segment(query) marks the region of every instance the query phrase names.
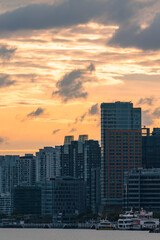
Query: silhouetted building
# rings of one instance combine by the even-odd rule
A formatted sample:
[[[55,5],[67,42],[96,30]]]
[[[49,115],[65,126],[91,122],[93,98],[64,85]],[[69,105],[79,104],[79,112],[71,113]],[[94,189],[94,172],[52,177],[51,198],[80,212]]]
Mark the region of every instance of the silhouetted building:
[[[24,215],[28,214],[35,215],[41,215],[41,188],[37,186],[18,186],[14,188],[13,199],[13,210],[14,214],[19,215],[17,214]]]
[[[64,146],[65,145],[71,144],[72,141],[74,141],[74,136],[65,136],[64,142]]]
[[[86,204],[88,209],[92,209],[91,202],[91,195],[96,193],[93,193],[92,185],[91,183],[92,181],[92,169],[99,168],[100,168],[101,161],[101,157],[100,148],[98,141],[90,140],[84,140],[88,138],[88,135],[86,138],[86,135],[82,135],[79,137],[79,141],[73,141],[69,144],[63,146],[62,157],[62,176],[70,176],[79,179],[81,179],[86,182],[87,191],[86,198]]]
[[[93,213],[97,213],[99,212],[101,197],[100,179],[100,167],[98,168],[92,168],[91,171],[91,194],[90,192],[91,200],[91,209]]]
[[[86,207],[85,202],[86,199],[85,194],[85,185],[84,181],[76,179],[69,177],[64,177],[62,178],[54,178],[47,181],[42,184],[42,215],[45,216],[53,216],[54,220],[57,221],[58,216],[61,216],[61,221],[64,222],[69,222],[76,218],[77,215],[85,211]]]
[[[44,149],[40,149],[39,152],[36,153],[36,181],[38,182],[42,182],[53,177],[56,177],[61,175],[61,146],[55,146],[55,148],[51,147],[44,147]]]
[[[123,203],[123,207],[125,210],[129,210],[132,208],[139,210],[143,208],[146,210],[156,211],[160,211],[160,169],[156,168],[158,169],[133,169],[128,172],[127,171],[124,175],[124,188]]]
[[[81,142],[86,143],[84,142],[88,140],[88,135],[79,135],[79,137],[78,141]]]
[[[19,183],[18,172],[17,163],[19,160],[19,156],[17,155],[7,155],[5,156],[1,156],[0,163],[0,193],[12,193],[13,187],[18,185]]]
[[[18,178],[18,185],[32,186],[35,185],[36,181],[36,160],[35,156],[32,155],[34,154],[25,154],[25,156],[19,158],[17,162]]]
[[[114,103],[102,103],[101,106],[101,200],[102,206],[108,206],[108,207],[117,205],[121,206],[122,202],[123,182],[123,177],[124,171],[141,166],[142,149],[141,138],[141,108],[133,108],[133,104],[130,102],[116,102]]]
[[[152,133],[150,136],[150,129],[146,130],[146,132],[147,133],[142,135],[142,161],[143,167],[148,168],[160,168],[160,128],[154,128]],[[148,128],[144,128],[142,130],[144,133],[144,130]]]
[[[13,213],[13,199],[11,193],[1,193],[0,196],[0,214],[3,215],[3,214],[9,216]]]

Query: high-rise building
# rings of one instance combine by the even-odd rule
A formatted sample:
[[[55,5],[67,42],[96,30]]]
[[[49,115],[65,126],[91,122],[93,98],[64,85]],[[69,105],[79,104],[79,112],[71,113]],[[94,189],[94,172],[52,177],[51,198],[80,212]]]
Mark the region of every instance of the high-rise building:
[[[87,140],[89,136],[85,135],[80,135],[78,141],[73,141],[69,144],[63,146],[62,157],[62,176],[68,176],[80,179],[86,182],[87,192],[86,196],[87,200],[86,202],[88,210],[92,208],[91,200],[92,196],[94,190],[94,188],[96,192],[95,185],[92,189],[92,177],[94,177],[94,175],[92,175],[92,169],[100,168],[101,160],[101,156],[99,142],[94,140]],[[94,179],[97,180],[97,178]],[[98,197],[96,200],[97,201]]]
[[[88,135],[79,135],[79,137],[78,141],[81,142],[86,143],[84,142],[88,140]]]
[[[142,136],[142,161],[143,167],[148,168],[160,168],[160,128],[153,128],[153,131],[151,135],[150,133],[150,129],[146,128],[144,128],[143,127],[142,132],[146,131],[145,132]]]
[[[117,102],[113,103],[102,103],[101,106],[101,206],[113,206],[117,205],[121,206],[122,202],[123,183],[123,179],[124,171],[141,166],[141,108],[133,108],[133,104],[130,102]]]
[[[18,185],[25,186],[31,186],[35,185],[36,179],[36,163],[35,156],[32,155],[34,154],[25,154],[25,156],[20,157],[17,162],[18,178]]]
[[[55,146],[55,148],[51,147],[44,147],[44,149],[40,149],[39,152],[36,153],[36,181],[38,182],[42,182],[48,179],[62,175],[61,174],[61,146]]]
[[[71,144],[72,141],[74,141],[74,136],[65,136],[64,142],[64,146],[65,145]]]
[[[0,193],[12,193],[13,189],[13,187],[18,185],[19,183],[18,176],[18,172],[17,163],[19,160],[19,156],[17,155],[7,155],[5,156],[1,156],[0,161]]]

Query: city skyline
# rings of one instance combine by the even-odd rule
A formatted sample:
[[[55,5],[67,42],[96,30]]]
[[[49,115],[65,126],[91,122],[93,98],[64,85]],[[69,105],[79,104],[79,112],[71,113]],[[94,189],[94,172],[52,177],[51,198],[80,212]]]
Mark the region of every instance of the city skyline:
[[[74,135],[76,140],[79,134],[87,134],[93,139],[100,140],[100,103],[122,101],[127,102],[132,101],[135,107],[142,107],[143,120],[142,124],[148,127],[159,127],[160,105],[159,93],[160,85],[159,55],[160,55],[159,13],[160,1],[140,0],[123,0],[120,8],[117,0],[112,1],[104,0],[92,0],[63,0],[59,1],[43,0],[20,0],[2,0],[0,6],[0,62],[1,66],[0,75],[1,100],[0,107],[1,116],[0,125],[0,155],[7,154],[14,154],[35,153],[39,148],[63,144],[64,135]]]

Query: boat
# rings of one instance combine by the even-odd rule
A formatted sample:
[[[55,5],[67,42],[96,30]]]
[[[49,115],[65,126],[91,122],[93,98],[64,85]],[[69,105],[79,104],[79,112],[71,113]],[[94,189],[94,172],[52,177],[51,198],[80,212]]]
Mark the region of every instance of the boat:
[[[118,229],[123,230],[147,230],[156,229],[159,225],[159,219],[157,219],[153,218],[153,212],[148,212],[142,209],[141,211],[136,211],[135,213],[132,209],[129,211],[127,211],[123,214],[121,214],[119,219],[118,220]]]
[[[97,224],[96,229],[99,230],[116,230],[116,226],[115,228],[114,224],[112,224],[109,220],[105,219],[103,220],[99,220],[101,221]]]

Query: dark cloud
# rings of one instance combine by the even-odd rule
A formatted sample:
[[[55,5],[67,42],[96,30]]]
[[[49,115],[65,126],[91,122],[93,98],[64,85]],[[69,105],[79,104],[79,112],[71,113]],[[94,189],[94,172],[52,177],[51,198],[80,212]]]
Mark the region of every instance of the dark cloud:
[[[75,99],[86,98],[88,94],[85,90],[83,84],[89,81],[95,80],[90,78],[92,76],[87,72],[91,71],[91,66],[93,70],[93,66],[90,65],[87,69],[80,69],[74,70],[67,74],[65,74],[63,78],[56,83],[56,86],[58,90],[53,92],[52,95],[57,95],[61,98],[63,102],[66,102],[70,100]]]
[[[98,104],[93,105],[88,111],[88,114],[91,115],[98,115],[99,113],[99,108]]]
[[[61,129],[57,129],[53,131],[52,134],[54,135],[60,131],[61,131]]]
[[[155,118],[159,118],[160,116],[160,108],[159,107],[155,109],[153,113],[152,113]]]
[[[6,45],[1,45],[0,48],[0,57],[3,59],[10,59],[12,57],[16,50],[16,48],[10,47]]]
[[[32,118],[37,117],[43,114],[45,110],[46,109],[40,108],[36,108],[38,109],[28,114],[27,117]]]
[[[152,7],[159,1],[155,0],[142,1],[140,0],[121,0],[121,4],[119,4],[119,0],[67,0],[58,4],[33,4],[23,7],[17,8],[14,10],[6,12],[0,15],[0,29],[1,33],[4,31],[29,30],[66,27],[80,24],[84,24],[90,21],[94,21],[102,23],[106,25],[117,25],[119,28],[109,42],[110,45],[125,47],[134,47],[146,50],[147,49],[155,50],[160,48],[160,14],[157,14],[154,19],[154,15],[159,10]],[[143,29],[141,27],[141,22],[144,17],[145,20],[148,11],[154,20],[147,28]],[[148,17],[146,21],[148,25]]]
[[[77,129],[76,128],[72,128],[69,132],[70,133],[77,131]]]
[[[80,0],[68,0],[61,4],[57,5],[53,4],[54,5],[41,4],[29,5],[25,7],[19,8],[10,12],[5,13],[0,15],[0,31],[11,31],[29,29],[43,29],[57,27],[64,27],[82,23],[86,23],[94,17],[101,15],[101,13],[105,11],[104,8],[106,9],[106,3],[103,1],[90,0],[88,1],[84,0],[78,1]]]
[[[149,111],[150,110],[144,110],[146,111],[142,111],[142,125],[146,126],[150,126],[153,125],[154,122],[153,117]]]
[[[0,88],[8,87],[14,85],[16,81],[13,81],[9,80],[9,76],[8,75],[0,74]]]
[[[134,16],[134,12],[141,6],[146,6],[146,3],[138,3],[134,0],[121,0],[121,4],[119,4],[119,0],[68,0],[59,4],[48,5],[46,4],[35,4],[29,5],[25,7],[18,8],[14,10],[0,15],[0,31],[11,31],[29,29],[44,29],[56,27],[64,27],[79,24],[86,23],[92,20],[96,20],[106,24],[117,23],[123,22]]]
[[[139,99],[138,104],[145,104],[151,106],[152,106],[155,99],[153,98],[155,97],[150,97],[146,98],[143,98]]]
[[[95,105],[91,106],[91,108],[89,108],[87,112],[86,112],[81,116],[76,118],[74,124],[75,122],[75,124],[79,122],[83,122],[84,120],[87,116],[92,116],[100,114],[99,113],[99,105],[97,104],[93,104]]]
[[[86,98],[88,94],[85,91],[83,87],[83,83],[84,81],[83,76],[84,72],[81,70],[73,70],[73,71],[68,74],[67,74],[60,80],[56,83],[57,91],[54,91],[52,95],[57,95],[61,97],[64,102],[67,102],[68,100],[80,98]]]
[[[159,32],[160,26],[160,14],[157,14],[154,19],[153,23],[146,28],[142,29],[141,29],[140,25],[137,25],[133,23],[128,25],[129,26],[125,26],[122,24],[119,29],[119,30],[116,31],[114,36],[110,39],[109,44],[113,46],[129,47],[133,47],[145,50],[156,50],[160,48],[160,30]]]

